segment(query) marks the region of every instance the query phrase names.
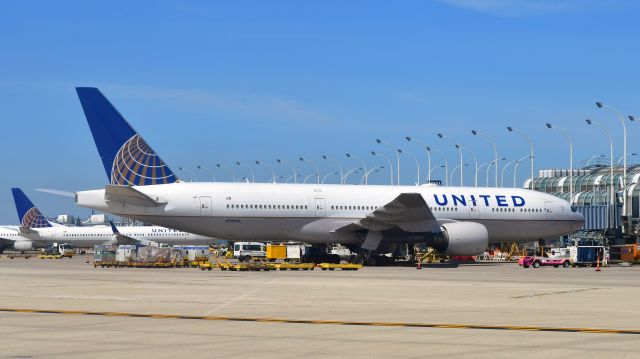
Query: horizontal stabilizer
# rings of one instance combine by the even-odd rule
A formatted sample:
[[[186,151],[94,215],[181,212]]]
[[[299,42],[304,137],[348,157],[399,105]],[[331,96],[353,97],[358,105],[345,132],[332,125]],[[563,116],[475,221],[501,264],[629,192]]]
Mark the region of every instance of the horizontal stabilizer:
[[[114,202],[142,207],[157,207],[167,203],[166,202],[162,202],[152,198],[134,188],[134,187],[118,185],[107,185],[105,189],[105,200],[109,202]]]

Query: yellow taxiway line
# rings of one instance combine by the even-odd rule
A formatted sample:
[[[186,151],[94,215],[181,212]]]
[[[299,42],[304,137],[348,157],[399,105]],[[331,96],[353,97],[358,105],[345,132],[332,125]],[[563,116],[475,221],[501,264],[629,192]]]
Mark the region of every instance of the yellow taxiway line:
[[[493,330],[528,331],[553,332],[580,333],[619,334],[630,334],[640,335],[640,330],[632,329],[612,329],[602,328],[568,327],[527,326],[511,325],[484,325],[480,324],[440,323],[400,322],[356,321],[322,320],[275,318],[263,317],[206,316],[161,314],[152,314],[121,312],[107,312],[63,310],[28,309],[10,308],[0,308],[0,312],[76,315],[124,317],[162,319],[179,319],[246,322],[298,324],[337,325],[356,326],[398,327],[419,328],[458,329]]]

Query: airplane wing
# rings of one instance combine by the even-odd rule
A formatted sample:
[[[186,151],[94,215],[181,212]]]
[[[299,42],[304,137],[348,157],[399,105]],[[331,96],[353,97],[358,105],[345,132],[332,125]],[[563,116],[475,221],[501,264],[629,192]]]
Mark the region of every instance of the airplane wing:
[[[133,205],[143,207],[157,207],[167,203],[166,202],[162,202],[157,199],[154,199],[147,195],[130,186],[118,185],[107,185],[105,189],[105,200],[107,201]]]
[[[158,246],[157,242],[141,239],[139,239],[121,234],[113,222],[109,221],[112,230],[115,237],[115,241],[117,245],[131,245],[138,244],[148,246]]]
[[[399,229],[406,232],[417,233],[441,233],[440,226],[420,193],[402,193],[392,201],[368,214],[362,219],[357,222],[341,227],[337,230],[350,231],[361,229],[367,229],[371,231],[382,231],[392,229]]]

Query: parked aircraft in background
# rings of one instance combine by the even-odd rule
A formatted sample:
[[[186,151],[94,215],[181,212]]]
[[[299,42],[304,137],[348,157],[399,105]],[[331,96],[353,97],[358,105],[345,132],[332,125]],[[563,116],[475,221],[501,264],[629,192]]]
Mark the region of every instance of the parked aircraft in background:
[[[11,188],[20,222],[20,226],[16,227],[16,231],[22,238],[19,245],[21,250],[27,250],[32,249],[34,244],[41,246],[54,243],[67,243],[75,247],[85,248],[100,244],[124,244],[157,245],[163,244],[170,245],[209,245],[222,242],[215,238],[157,226],[123,226],[117,227],[112,223],[108,226],[103,225],[86,227],[76,227],[66,226],[50,222],[42,214],[33,204],[20,188]]]
[[[113,214],[195,233],[237,241],[299,241],[315,244],[339,243],[371,251],[390,252],[398,243],[425,243],[447,255],[478,255],[492,242],[553,239],[579,229],[583,225],[584,217],[573,210],[568,202],[545,193],[513,188],[444,187],[431,184],[420,186],[292,184],[262,183],[204,183],[182,182],[96,88],[77,88],[77,92],[110,183],[103,189],[76,192],[76,201],[78,205]]]

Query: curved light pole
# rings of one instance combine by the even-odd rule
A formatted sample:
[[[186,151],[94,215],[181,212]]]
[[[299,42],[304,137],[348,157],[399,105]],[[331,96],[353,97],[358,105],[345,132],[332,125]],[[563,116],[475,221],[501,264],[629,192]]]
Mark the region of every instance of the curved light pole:
[[[450,138],[441,133],[438,133],[437,136],[442,139],[446,140],[450,142],[455,146],[459,153],[460,163],[460,167],[464,166],[463,165],[463,157],[462,150],[458,144]],[[464,172],[461,168],[460,173],[460,183],[461,188],[464,184],[463,179],[463,172]]]
[[[468,167],[468,163],[467,165],[466,163],[462,165],[464,166],[459,165],[455,166],[452,170],[451,172],[450,179],[451,184],[453,184],[453,175],[458,168],[460,168],[460,171],[463,171],[462,167]]]
[[[430,168],[430,172],[432,172],[437,169],[440,168],[444,168],[445,170],[445,182],[447,182],[448,173],[447,172],[447,167],[444,165],[439,165]]]
[[[620,163],[625,156],[620,156],[617,161],[617,165],[620,165]],[[634,152],[635,153],[627,154],[626,158],[627,157],[635,156],[638,154]]]
[[[365,176],[368,171],[367,169],[366,162],[361,158],[360,157],[350,153],[346,153],[346,157],[351,158],[353,158],[360,161],[361,162],[363,167],[362,168],[365,172]],[[365,184],[368,184],[368,178],[365,178]],[[345,180],[347,177],[347,175],[345,173]],[[346,184],[346,180],[345,181]]]
[[[510,161],[506,163],[505,166],[504,165],[501,172],[501,176],[500,185],[502,187],[504,187],[504,179],[505,171],[510,165],[515,163],[517,161]]]
[[[297,183],[297,178],[298,176],[295,167],[288,162],[280,159],[276,159],[277,163],[285,165],[289,167],[293,172],[294,176],[293,175],[294,181],[294,183]],[[288,183],[290,177],[289,177],[286,182]]]
[[[489,174],[490,168],[497,162],[494,160],[489,163],[489,164],[486,171],[486,178],[485,183],[488,188],[489,185]],[[502,157],[498,159],[498,163],[501,160],[506,160],[506,158],[504,157]]]
[[[478,163],[477,158],[472,150],[467,147],[463,146],[460,146],[460,149],[463,149],[469,151],[469,152],[472,156],[474,158],[475,166],[475,187],[478,187]],[[456,146],[458,146],[457,144]]]
[[[267,163],[256,160],[256,162],[255,160],[256,165],[262,165],[266,166],[271,170],[272,176],[270,182],[275,183],[276,183],[276,178],[277,176],[274,167]]]
[[[417,168],[417,184],[419,187],[420,183],[420,168],[419,161],[416,156],[411,153],[407,152],[403,152],[403,150],[401,149],[399,149],[397,150],[399,154],[405,154],[413,158],[415,161]]]
[[[232,179],[233,182],[237,182],[236,181],[235,175],[232,169],[223,165],[217,162],[216,167],[223,169],[228,169],[231,175]]]
[[[385,144],[392,148],[394,153],[395,153],[397,160],[397,172],[396,185],[400,185],[400,157],[396,147],[394,145],[387,141],[380,139],[376,139],[376,142],[380,144]]]
[[[433,151],[434,152],[439,153],[443,158],[445,169],[445,186],[447,186],[449,185],[448,176],[448,162],[446,157],[445,154],[440,151],[435,150],[430,147],[426,147],[426,150],[429,152]]]
[[[197,178],[193,172],[193,171],[187,169],[182,167],[178,167],[179,172],[180,171],[189,173],[191,176],[191,181],[189,182],[197,182]]]
[[[483,167],[492,163],[496,161],[494,160],[489,160],[491,161],[487,161],[479,165],[477,170],[479,173]],[[488,178],[486,182],[485,181],[485,186],[487,187],[489,186],[487,182],[488,182]]]
[[[380,153],[378,153],[374,151],[370,151],[370,152],[373,156],[377,156],[381,157],[387,161],[389,166],[390,174],[390,184],[392,187],[394,182],[393,179],[393,166],[390,159],[386,156]]]
[[[417,143],[421,145],[425,151],[427,158],[427,171],[428,169],[427,177],[427,181],[430,182],[431,180],[431,159],[430,150],[429,146],[425,143],[412,137],[406,136],[405,139],[409,142],[413,142]]]
[[[321,182],[323,184],[324,184],[326,179],[331,176],[334,175],[338,175],[341,173],[337,172],[333,172],[326,174],[323,178]],[[341,183],[342,185],[342,180]]]
[[[346,172],[344,176],[343,183],[347,184],[347,180],[350,174],[354,173],[358,173],[359,170],[363,170],[363,168],[352,168]]]
[[[249,165],[245,165],[245,166],[249,171],[252,177],[252,183],[255,183],[255,174],[254,172]],[[235,161],[236,165],[240,167],[242,165],[239,161]]]
[[[213,182],[217,182],[216,181],[215,177],[212,171],[207,167],[203,165],[197,165],[196,168],[200,170],[205,170],[209,173],[212,178]]]
[[[371,173],[379,172],[381,170],[379,169],[384,169],[384,166],[380,166],[369,169],[363,176],[361,180],[361,186],[364,182],[366,176],[367,179],[368,177]]]
[[[533,190],[534,167],[534,147],[533,143],[529,137],[523,132],[512,127],[508,126],[507,129],[510,132],[517,133],[524,137],[529,144],[530,148],[530,158],[531,176],[530,180],[531,186],[531,190]],[[497,162],[496,165],[497,167]]]
[[[614,188],[614,176],[613,172],[614,160],[614,149],[613,138],[610,132],[606,127],[599,123],[593,121],[587,118],[585,121],[588,125],[593,125],[601,128],[609,140],[610,148],[610,204],[611,206],[609,222],[609,227],[613,229],[615,222],[615,212],[614,204],[615,206],[614,195],[615,195]]]
[[[529,156],[525,156],[515,162],[514,168],[513,181],[513,188],[516,188],[517,170],[520,163],[524,160],[528,158],[529,158]]]
[[[498,187],[498,156],[497,147],[495,141],[490,137],[489,136],[479,132],[480,131],[472,130],[472,134],[478,136],[488,139],[491,144],[493,148],[494,154],[494,160],[496,164],[495,169],[495,187]],[[477,173],[476,176],[477,178]],[[488,187],[488,182],[487,185]]]
[[[601,102],[596,102],[596,106],[599,108],[605,108],[610,110],[614,112],[620,121],[622,125],[623,129],[623,178],[622,182],[623,192],[623,211],[622,216],[626,217],[627,213],[627,193],[626,195],[627,187],[627,129],[625,121],[620,112],[613,108],[609,106],[605,105]],[[628,118],[632,121],[634,120],[633,116]]]
[[[314,176],[318,176],[319,177],[317,173],[314,173],[307,175],[304,180],[303,183],[307,183],[308,179]],[[318,182],[319,184],[319,180],[318,178]]]
[[[591,165],[592,161],[597,158],[602,158],[607,157],[603,154],[599,154],[595,155],[592,155],[594,156],[590,157],[586,164],[587,167]]]
[[[289,183],[289,182],[292,178],[294,179],[294,183],[297,183],[297,178],[301,176],[297,174],[289,176],[286,180],[285,183]]]
[[[343,168],[341,164],[337,159],[324,155],[321,157],[326,160],[329,160],[334,162],[338,165],[340,177],[340,184],[342,184],[343,172]]]
[[[567,132],[560,128],[556,126],[554,126],[550,123],[546,123],[546,127],[550,129],[554,129],[554,128],[561,132],[563,135],[567,140],[569,144],[569,149],[570,159],[569,157],[570,165],[570,205],[574,206],[573,205],[573,188],[574,190],[573,183],[573,148],[571,139],[567,133]]]
[[[308,159],[302,157],[298,157],[301,162],[307,162],[314,166],[316,170],[317,182],[319,185],[320,183],[320,173],[319,168],[316,164],[316,163]],[[305,182],[306,184],[306,181]]]

